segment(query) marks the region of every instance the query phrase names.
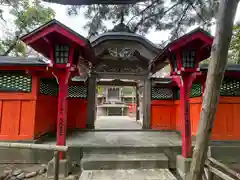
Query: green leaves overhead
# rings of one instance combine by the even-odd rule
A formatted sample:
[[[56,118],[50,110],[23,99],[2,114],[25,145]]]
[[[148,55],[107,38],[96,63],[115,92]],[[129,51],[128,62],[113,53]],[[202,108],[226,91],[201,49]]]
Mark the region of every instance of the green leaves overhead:
[[[231,60],[233,63],[240,64],[240,24],[237,25],[235,25],[233,29],[233,33],[231,42],[230,47],[230,54],[229,52]]]
[[[171,40],[176,38],[180,36],[191,26],[197,24],[201,26],[206,29],[212,25],[212,20],[215,16],[218,8],[219,0],[170,0],[166,1],[162,0],[148,0],[137,4],[125,5],[104,5],[76,6],[69,8],[69,14],[77,14],[80,10],[83,11],[85,16],[88,21],[85,27],[89,32],[89,36],[95,35],[103,32],[107,30],[106,27],[105,21],[109,20],[115,25],[121,21],[121,14],[124,13],[124,23],[129,26],[132,31],[136,33],[145,34],[151,29],[160,30],[170,30],[172,36]]]
[[[54,10],[50,8],[46,7],[42,5],[41,1],[37,0],[33,0],[31,1],[27,0],[23,0],[15,1],[5,0],[4,5],[8,6],[9,13],[13,18],[13,24],[10,25],[14,27],[14,30],[10,32],[6,32],[7,36],[8,37],[6,37],[0,41],[0,51],[1,55],[7,55],[11,54],[15,56],[27,56],[28,54],[28,50],[26,46],[21,42],[19,41],[19,37],[24,34],[27,33],[43,24],[50,20],[54,18],[55,14]],[[5,18],[3,15],[2,18],[3,23],[5,23]]]

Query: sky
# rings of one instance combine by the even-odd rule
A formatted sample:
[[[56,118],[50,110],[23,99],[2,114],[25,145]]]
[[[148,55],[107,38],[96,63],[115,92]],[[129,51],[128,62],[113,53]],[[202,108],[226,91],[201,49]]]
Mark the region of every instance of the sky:
[[[44,3],[45,5],[50,7],[54,9],[56,13],[56,19],[58,20],[62,23],[68,26],[72,29],[74,30],[85,37],[87,36],[87,32],[83,27],[86,21],[84,18],[83,13],[84,12],[80,12],[79,15],[75,16],[68,16],[67,13],[67,7],[62,5],[54,4]],[[156,44],[160,44],[162,40],[163,41],[166,41],[169,37],[169,32],[167,31],[150,31],[146,36],[149,40]],[[240,4],[239,4],[236,15],[235,22],[240,21]],[[108,29],[112,29],[113,27],[113,25],[110,21],[107,25]],[[212,29],[212,33],[216,32],[215,31],[214,26]],[[189,29],[189,31],[193,29],[195,27],[193,27]]]

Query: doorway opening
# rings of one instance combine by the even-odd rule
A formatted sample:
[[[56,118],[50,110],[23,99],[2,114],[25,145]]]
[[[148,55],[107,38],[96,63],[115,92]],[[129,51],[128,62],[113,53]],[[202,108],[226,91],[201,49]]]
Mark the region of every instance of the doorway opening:
[[[136,119],[136,111],[137,107],[136,102],[136,87],[132,86],[124,86],[104,85],[98,85],[96,95],[96,108],[97,110],[95,124],[95,129],[140,129],[142,128],[140,123]]]

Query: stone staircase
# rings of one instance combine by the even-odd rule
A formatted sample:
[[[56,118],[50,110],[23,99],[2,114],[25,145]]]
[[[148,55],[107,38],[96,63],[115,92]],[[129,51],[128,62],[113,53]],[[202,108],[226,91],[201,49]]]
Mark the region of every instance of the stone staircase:
[[[149,179],[154,180],[176,180],[175,176],[169,171],[169,162],[167,157],[162,153],[150,152],[138,151],[136,147],[134,151],[130,150],[124,150],[115,149],[117,150],[105,148],[105,150],[96,150],[89,152],[83,152],[83,156],[81,160],[81,165],[82,173],[79,180],[114,180],[112,179],[121,180],[145,180]]]

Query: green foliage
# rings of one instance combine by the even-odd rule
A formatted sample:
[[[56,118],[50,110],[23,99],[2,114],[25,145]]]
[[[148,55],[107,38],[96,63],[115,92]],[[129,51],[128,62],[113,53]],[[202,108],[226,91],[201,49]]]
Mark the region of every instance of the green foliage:
[[[115,25],[121,21],[122,13],[124,14],[125,19],[124,23],[129,26],[131,30],[135,33],[146,34],[150,29],[161,30],[170,30],[172,36],[171,40],[176,38],[183,34],[189,26],[197,24],[201,25],[203,28],[208,29],[212,24],[212,20],[215,15],[218,8],[219,0],[192,0],[194,1],[186,0],[170,0],[166,1],[162,0],[145,0],[147,1],[135,4],[127,5],[97,5],[83,6],[79,7],[75,6],[69,8],[69,15],[77,14],[81,8],[85,16],[88,21],[85,27],[89,32],[89,36],[96,35],[105,31],[106,31],[106,27],[104,23],[106,20],[110,20]]]
[[[236,25],[235,25],[233,29],[233,34],[230,46],[230,58],[233,63],[240,64],[240,24]]]
[[[9,12],[10,15],[13,16],[13,23],[15,23],[10,26],[14,26],[14,30],[10,32],[6,32],[7,36],[4,39],[0,40],[0,53],[3,55],[25,56],[29,55],[28,54],[28,50],[26,46],[21,42],[19,41],[19,37],[22,35],[27,33],[39,26],[43,24],[53,18],[54,18],[55,14],[54,10],[50,8],[47,8],[42,5],[41,1],[37,0],[30,1],[28,0],[21,0],[17,1],[4,1],[4,5],[8,6]],[[2,18],[3,24],[6,23],[6,22],[3,15]]]
[[[102,86],[98,86],[97,88],[97,92],[98,94],[102,94],[104,91],[104,87]]]

